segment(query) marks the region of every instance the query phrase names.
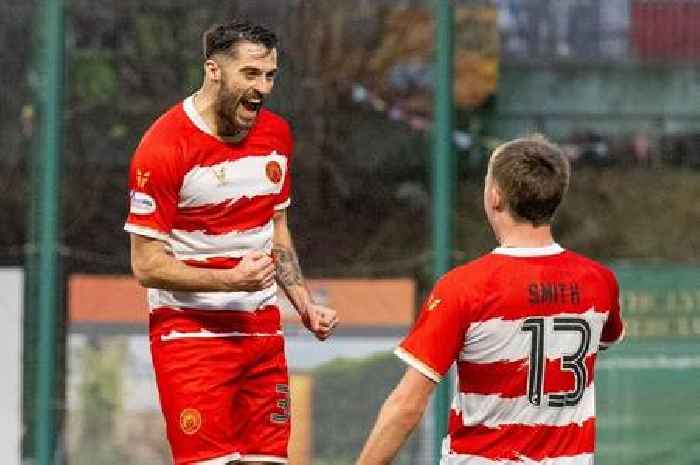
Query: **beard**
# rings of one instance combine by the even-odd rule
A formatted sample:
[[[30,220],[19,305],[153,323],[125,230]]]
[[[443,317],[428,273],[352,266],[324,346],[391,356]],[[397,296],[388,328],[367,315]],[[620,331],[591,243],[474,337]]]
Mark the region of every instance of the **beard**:
[[[249,125],[239,120],[237,113],[242,104],[244,99],[258,99],[262,100],[262,96],[252,88],[247,91],[235,92],[229,91],[224,81],[219,91],[216,104],[217,126],[218,135],[224,137],[236,136],[242,131],[249,130],[252,126],[252,121]]]
[[[223,85],[219,92],[216,105],[217,125],[217,131],[219,136],[234,136],[238,134],[241,129],[236,121],[236,112],[241,100],[243,96],[242,92],[237,94],[228,90]]]

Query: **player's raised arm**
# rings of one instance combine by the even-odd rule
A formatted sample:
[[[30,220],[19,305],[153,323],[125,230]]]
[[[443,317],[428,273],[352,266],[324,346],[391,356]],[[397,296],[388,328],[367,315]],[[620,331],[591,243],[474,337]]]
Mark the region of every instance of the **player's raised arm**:
[[[167,250],[164,242],[156,239],[131,233],[131,262],[134,275],[144,287],[180,291],[257,291],[271,286],[274,282],[275,273],[272,259],[265,253],[258,251],[249,252],[235,268],[223,270],[192,267],[173,257]]]
[[[273,257],[275,262],[277,281],[299,314],[305,326],[320,340],[325,340],[331,335],[338,323],[336,311],[330,308],[314,303],[304,280],[287,221],[286,209],[276,211],[274,215]]]
[[[421,419],[436,383],[425,376],[410,366],[397,386],[384,403],[377,420],[356,463],[358,465],[381,465],[390,464],[405,441]]]

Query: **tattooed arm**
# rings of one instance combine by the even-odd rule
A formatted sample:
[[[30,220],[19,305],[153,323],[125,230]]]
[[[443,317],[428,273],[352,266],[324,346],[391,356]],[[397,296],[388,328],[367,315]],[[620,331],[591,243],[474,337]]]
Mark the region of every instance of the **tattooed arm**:
[[[330,336],[338,322],[335,310],[314,303],[304,280],[288,226],[286,210],[274,212],[274,230],[272,254],[275,262],[277,281],[299,314],[305,326],[320,340],[324,340]]]

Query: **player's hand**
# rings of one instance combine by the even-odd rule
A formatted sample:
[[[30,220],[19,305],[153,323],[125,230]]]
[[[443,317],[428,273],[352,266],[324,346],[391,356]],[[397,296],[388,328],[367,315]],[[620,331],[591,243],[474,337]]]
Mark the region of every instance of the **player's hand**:
[[[337,326],[339,321],[335,310],[321,305],[312,304],[309,305],[306,313],[302,315],[302,320],[304,324],[315,336],[318,340],[323,341],[330,337]]]
[[[248,253],[244,256],[237,266],[230,270],[230,282],[231,290],[240,291],[258,291],[269,287],[273,285],[275,281],[275,269],[273,259],[267,254],[261,251],[256,250]]]

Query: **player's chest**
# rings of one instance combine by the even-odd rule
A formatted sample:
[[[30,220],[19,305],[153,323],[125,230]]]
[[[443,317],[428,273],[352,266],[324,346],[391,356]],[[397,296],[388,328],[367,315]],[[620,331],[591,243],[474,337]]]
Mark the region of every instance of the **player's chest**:
[[[254,199],[258,197],[277,194],[281,191],[288,170],[286,154],[281,154],[275,149],[256,153],[225,152],[199,153],[197,159],[191,165],[184,175],[179,195],[179,207],[193,207],[219,204],[223,202],[234,202],[243,198]]]

